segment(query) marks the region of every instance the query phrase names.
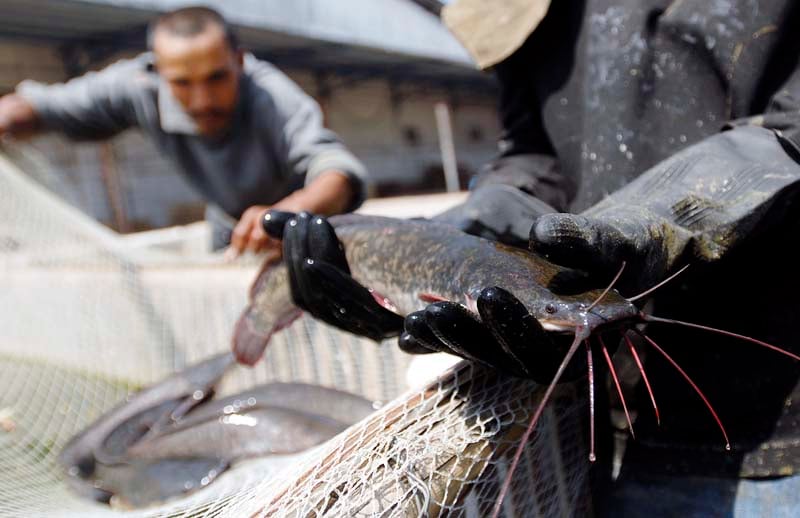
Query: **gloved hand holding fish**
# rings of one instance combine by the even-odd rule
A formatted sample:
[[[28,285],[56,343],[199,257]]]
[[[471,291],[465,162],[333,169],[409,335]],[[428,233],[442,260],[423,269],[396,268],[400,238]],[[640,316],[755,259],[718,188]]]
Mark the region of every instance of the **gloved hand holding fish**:
[[[719,260],[784,218],[797,194],[798,167],[787,155],[764,152],[757,163],[738,152],[741,138],[750,146],[774,147],[775,134],[757,129],[724,133],[675,155],[581,215],[544,214],[531,224],[531,253],[466,234],[445,224],[428,221],[406,221],[354,215],[329,218],[272,214],[264,227],[276,237],[284,237],[284,252],[293,265],[265,267],[254,285],[251,304],[240,320],[233,346],[237,359],[251,364],[259,358],[286,310],[286,297],[298,293],[280,284],[304,285],[301,293],[313,293],[318,304],[306,306],[314,316],[320,307],[326,321],[351,332],[382,339],[393,327],[382,327],[382,333],[364,332],[374,321],[357,322],[360,315],[380,314],[379,307],[406,317],[399,344],[407,352],[444,351],[550,385],[526,432],[530,434],[554,385],[588,371],[592,390],[592,353],[595,346],[602,352],[621,398],[625,402],[610,357],[621,337],[638,364],[657,417],[659,412],[649,382],[628,333],[635,333],[670,362],[701,398],[722,432],[727,450],[731,448],[728,435],[710,402],[681,367],[635,324],[654,323],[690,327],[748,341],[800,361],[796,354],[755,338],[707,326],[646,315],[634,304],[676,275],[677,265],[695,262],[705,266]],[[604,290],[586,288],[586,276],[549,262],[539,252],[563,264],[583,269],[603,279],[613,267],[617,274]],[[320,229],[315,246],[302,245],[307,254],[300,253],[295,233],[280,230],[288,218],[287,228],[308,225]],[[572,359],[583,341],[587,347],[587,368],[581,370]],[[351,320],[345,326],[338,317],[331,318],[330,307]],[[627,298],[613,288],[619,279]],[[353,296],[346,285],[361,293],[356,301]]]
[[[140,507],[155,504],[199,489],[209,484],[236,462],[249,458],[298,454],[328,440],[376,410],[373,403],[360,397],[335,389],[301,383],[270,383],[219,399],[212,399],[216,385],[235,362],[230,353],[222,353],[193,365],[138,393],[102,416],[68,443],[59,455],[59,462],[67,473],[69,486],[84,497],[125,507]]]
[[[292,298],[297,306],[309,312],[319,319],[353,333],[377,340],[396,335],[398,330],[402,328],[402,317],[377,303],[372,294],[352,279],[346,257],[333,229],[323,218],[313,218],[306,212],[293,217],[291,213],[271,211],[264,218],[265,227],[272,236],[281,239],[286,235],[284,251],[285,262],[290,270],[289,280]],[[335,300],[329,296],[334,292],[340,294]]]
[[[627,266],[617,286],[623,292],[638,293],[658,283],[679,265],[695,261],[710,263],[720,260],[730,251],[758,235],[784,218],[797,189],[797,164],[788,154],[774,152],[776,135],[761,129],[740,130],[722,133],[692,146],[661,163],[579,215],[567,214],[546,214],[536,219],[530,230],[530,249],[562,265],[588,271],[600,278],[611,279],[624,261]]]

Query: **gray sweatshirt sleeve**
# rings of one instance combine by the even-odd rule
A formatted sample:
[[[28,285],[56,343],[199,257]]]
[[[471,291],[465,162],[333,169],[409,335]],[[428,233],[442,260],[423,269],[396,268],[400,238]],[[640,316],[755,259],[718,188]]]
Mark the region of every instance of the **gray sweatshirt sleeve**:
[[[266,124],[271,138],[275,140],[274,146],[292,174],[305,175],[306,186],[321,174],[331,170],[340,171],[347,175],[355,192],[354,200],[348,210],[356,210],[368,195],[367,173],[364,166],[344,145],[335,133],[324,127],[321,110],[316,101],[305,93],[290,79],[276,68],[267,63],[248,56],[245,63],[245,70],[252,78],[256,86],[266,91],[270,100],[260,104],[261,112],[256,116],[266,118]]]
[[[31,103],[46,129],[61,132],[69,137],[77,139],[99,139],[106,138],[137,124],[135,105],[135,97],[144,93],[147,83],[152,80],[147,77],[146,69],[148,60],[145,54],[133,59],[119,61],[98,72],[91,72],[61,84],[47,85],[31,81],[24,81],[17,88],[17,93]]]

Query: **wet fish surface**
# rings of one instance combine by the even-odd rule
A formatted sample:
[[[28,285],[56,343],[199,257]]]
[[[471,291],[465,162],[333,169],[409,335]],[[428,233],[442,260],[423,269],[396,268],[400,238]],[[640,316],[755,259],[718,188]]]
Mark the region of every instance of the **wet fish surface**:
[[[94,475],[98,460],[97,456],[112,463],[120,460],[120,453],[157,423],[166,422],[173,416],[178,417],[181,412],[188,411],[192,406],[201,402],[234,362],[230,353],[221,353],[168,377],[164,380],[131,396],[127,400],[103,415],[92,424],[68,442],[59,454],[58,461],[67,475],[67,483],[71,489],[84,497],[100,501],[107,501],[112,495],[95,484]]]
[[[195,364],[136,394],[101,417],[67,444],[59,456],[59,462],[66,473],[69,486],[84,497],[128,508],[148,506],[185,494],[208,485],[235,462],[248,458],[298,453],[323,443],[374,411],[373,402],[340,390],[301,383],[270,383],[219,399],[210,399],[217,384],[233,363],[231,353],[224,353]]]
[[[421,309],[431,301],[430,296],[473,306],[481,290],[498,285],[516,296],[547,331],[574,331],[578,318],[586,318],[584,309],[600,297],[602,290],[589,289],[577,294],[555,294],[553,289],[574,272],[551,263],[533,253],[467,234],[449,225],[438,223],[349,214],[329,218],[344,248],[352,276],[363,285],[373,290],[377,298],[385,299],[387,306],[402,316]],[[235,356],[244,363],[253,364],[260,358],[272,335],[296,318],[301,311],[292,304],[286,266],[282,263],[267,262],[251,287],[250,302],[237,323],[232,345]],[[613,289],[594,310],[590,316],[598,321],[619,320],[621,315],[635,318],[639,311]]]
[[[208,456],[232,461],[265,455],[298,453],[324,442],[347,428],[348,423],[306,413],[278,407],[262,407],[256,409],[212,417],[200,422],[193,422],[187,425],[181,424],[158,435],[135,444],[127,451],[129,459],[151,459],[190,458]]]

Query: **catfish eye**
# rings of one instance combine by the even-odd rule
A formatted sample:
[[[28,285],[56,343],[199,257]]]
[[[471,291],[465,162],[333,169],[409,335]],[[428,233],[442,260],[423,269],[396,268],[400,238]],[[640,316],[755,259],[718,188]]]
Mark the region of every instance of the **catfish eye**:
[[[549,314],[553,314],[556,313],[557,309],[555,305],[551,303],[547,303],[545,307],[545,312]]]

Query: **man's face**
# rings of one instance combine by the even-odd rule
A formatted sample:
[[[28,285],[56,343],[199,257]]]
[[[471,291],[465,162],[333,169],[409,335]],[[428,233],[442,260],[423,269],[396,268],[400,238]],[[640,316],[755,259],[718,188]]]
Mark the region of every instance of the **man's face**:
[[[239,83],[242,66],[242,53],[231,48],[225,37],[223,29],[216,24],[208,24],[203,32],[192,36],[175,35],[166,30],[157,30],[154,36],[153,48],[158,72],[170,87],[172,93],[195,122],[200,133],[205,136],[217,136],[228,128],[234,112],[238,98]]]

